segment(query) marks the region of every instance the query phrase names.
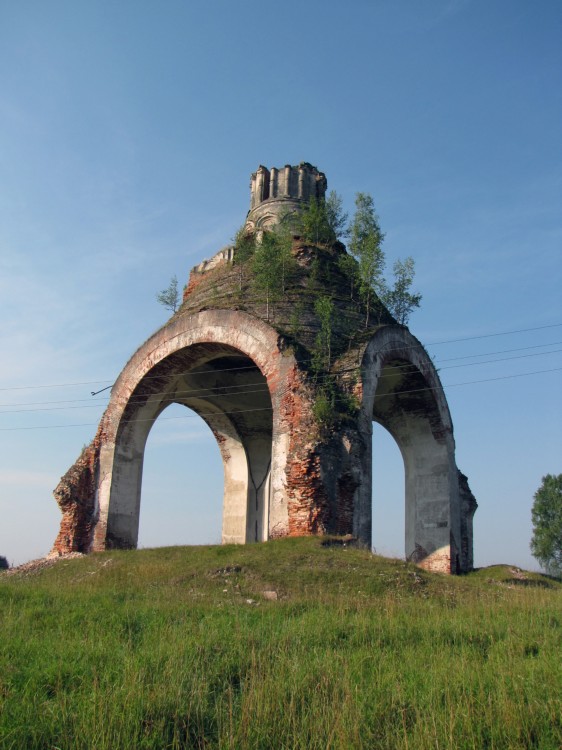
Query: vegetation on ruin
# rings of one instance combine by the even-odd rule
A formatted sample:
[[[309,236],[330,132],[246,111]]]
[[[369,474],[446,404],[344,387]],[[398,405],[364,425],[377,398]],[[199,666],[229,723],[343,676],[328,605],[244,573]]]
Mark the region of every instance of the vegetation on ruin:
[[[216,308],[241,310],[260,317],[278,330],[286,339],[298,358],[316,378],[327,376],[340,357],[361,341],[368,338],[376,326],[397,322],[406,323],[413,307],[418,306],[422,295],[410,293],[414,275],[414,263],[411,258],[396,262],[394,287],[383,280],[384,256],[381,245],[383,239],[370,195],[357,194],[358,208],[350,224],[343,210],[341,197],[332,191],[325,200],[310,199],[297,214],[285,215],[273,230],[261,230],[256,234],[244,225],[233,238],[234,262],[220,265],[192,278],[181,311],[190,312]],[[376,272],[369,269],[369,254],[374,241],[376,248]],[[350,235],[349,254],[339,239]],[[320,313],[329,307],[329,327]]]
[[[414,279],[415,274],[413,258],[409,257],[403,261],[398,259],[393,263],[394,285],[386,288],[383,295],[383,300],[385,304],[399,323],[403,325],[407,324],[410,316],[414,309],[420,306],[422,295],[419,293],[413,293],[411,289]]]
[[[263,294],[266,304],[266,321],[270,321],[270,313],[274,314],[274,305],[284,297],[291,283],[296,271],[296,262],[292,253],[292,237],[288,228],[280,227],[278,231],[272,232],[264,232],[260,242],[255,244],[253,254],[250,260],[253,282],[255,289]]]
[[[356,199],[356,211],[350,223],[340,196],[333,191],[324,199],[311,198],[298,213],[285,214],[273,229],[254,232],[244,225],[233,237],[234,261],[219,265],[191,278],[181,312],[195,312],[208,309],[231,309],[245,311],[263,319],[278,331],[314,382],[316,395],[313,412],[317,423],[323,429],[330,429],[356,415],[358,404],[352,393],[352,376],[343,383],[337,372],[349,370],[349,363],[341,364],[348,352],[370,338],[375,328],[382,324],[406,323],[413,309],[419,305],[422,296],[411,292],[414,276],[414,261],[410,258],[394,263],[394,285],[389,285],[384,278],[385,257],[382,247],[383,237],[370,195],[359,193]],[[349,237],[349,253],[339,240]]]
[[[223,303],[254,312],[265,302],[260,315],[286,337],[297,357],[309,371],[317,387],[313,413],[319,426],[329,429],[356,414],[357,404],[350,390],[342,387],[333,371],[341,365],[340,358],[381,323],[406,323],[413,309],[419,305],[422,296],[411,292],[414,276],[414,261],[410,258],[394,263],[394,286],[389,286],[383,276],[385,257],[382,248],[383,238],[372,198],[366,194],[357,194],[356,212],[349,227],[341,197],[332,191],[325,200],[311,198],[298,214],[285,215],[273,230],[261,231],[258,237],[244,226],[235,235],[234,274],[238,287],[228,300],[222,295]],[[214,294],[203,298],[206,306],[210,300],[219,306],[221,297],[213,286]],[[350,236],[349,255],[339,240]],[[223,277],[229,272],[223,269],[220,273]]]
[[[137,551],[114,551],[63,561],[34,572],[0,573],[0,748],[4,750],[161,748],[335,748],[450,749],[478,748],[555,750],[562,741],[561,687],[562,582],[501,565],[459,578],[427,573],[407,563],[373,556],[367,551],[337,544],[325,546],[326,539],[304,537],[243,546],[179,547]]]
[[[373,296],[377,295],[382,298],[384,290],[383,274],[385,263],[385,258],[382,246],[384,235],[381,231],[378,218],[374,210],[374,204],[371,196],[364,193],[358,193],[355,200],[356,210],[350,228],[350,234],[349,249],[351,254],[357,261],[357,278],[359,291],[366,309],[365,328],[369,325]]]
[[[235,249],[234,266],[238,289],[225,289],[222,298],[225,305],[229,294],[231,303],[245,310],[265,303],[265,319],[281,328],[288,328],[285,311],[301,303],[303,294],[310,299],[314,308],[316,297],[328,298],[339,303],[338,315],[347,321],[347,339],[358,335],[358,329],[395,321],[406,325],[413,310],[420,305],[421,294],[411,292],[415,274],[415,264],[411,257],[396,261],[393,266],[394,281],[392,285],[384,278],[385,256],[382,245],[384,239],[371,195],[361,193],[356,195],[356,211],[350,223],[344,210],[342,198],[333,191],[324,199],[311,198],[298,213],[285,215],[273,230],[261,230],[258,237],[244,225],[232,239]],[[349,237],[348,253],[339,240]],[[214,275],[224,277],[229,275],[224,268]],[[301,252],[307,247],[314,252],[307,256]],[[290,326],[294,334],[297,327]]]
[[[160,292],[156,296],[157,302],[172,312],[174,313],[178,310],[180,300],[178,288],[178,280],[175,274],[171,279],[168,287]]]
[[[301,212],[295,220],[297,232],[307,241],[315,245],[332,243],[347,235],[348,231],[347,225],[348,214],[343,211],[343,200],[335,191],[331,191],[325,200],[312,197],[304,206]]]

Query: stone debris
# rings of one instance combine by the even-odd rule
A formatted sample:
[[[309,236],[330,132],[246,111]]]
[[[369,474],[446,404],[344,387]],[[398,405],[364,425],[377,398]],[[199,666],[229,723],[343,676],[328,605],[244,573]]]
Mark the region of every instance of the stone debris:
[[[5,573],[7,575],[14,575],[27,576],[34,575],[45,569],[49,568],[61,561],[85,557],[84,553],[76,552],[72,552],[67,554],[36,559],[8,569]]]

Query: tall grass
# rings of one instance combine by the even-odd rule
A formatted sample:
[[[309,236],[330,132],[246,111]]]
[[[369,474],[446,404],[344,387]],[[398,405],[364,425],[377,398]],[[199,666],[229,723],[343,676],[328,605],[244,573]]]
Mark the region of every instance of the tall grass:
[[[416,748],[522,748],[559,749],[562,739],[561,700],[562,585],[539,575],[514,576],[509,568],[488,569],[457,580],[429,574],[402,562],[385,560],[356,549],[322,546],[318,539],[298,539],[243,547],[183,548],[107,553],[59,563],[32,576],[0,576],[0,749],[116,750],[120,748]],[[264,591],[276,591],[277,601],[264,598]]]

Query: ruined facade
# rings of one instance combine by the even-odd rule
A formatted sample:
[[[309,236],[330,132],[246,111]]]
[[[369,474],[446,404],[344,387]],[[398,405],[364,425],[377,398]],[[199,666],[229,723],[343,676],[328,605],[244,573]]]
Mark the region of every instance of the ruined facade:
[[[372,422],[377,421],[391,433],[403,453],[406,482],[405,556],[425,568],[454,574],[472,569],[472,517],[477,506],[466,479],[456,467],[452,421],[438,374],[420,342],[377,301],[365,326],[365,311],[342,261],[347,252],[340,242],[312,244],[292,232],[291,265],[283,292],[267,302],[252,276],[251,263],[237,261],[237,247],[227,247],[192,270],[180,310],[132,356],[112,388],[110,401],[93,441],[54,491],[64,517],[52,554],[137,546],[143,458],[147,436],[158,415],[171,403],[183,404],[198,413],[210,427],[220,448],[224,467],[223,542],[246,543],[290,535],[350,534],[369,547],[371,543]],[[251,177],[251,206],[244,226],[258,237],[295,213],[309,198],[324,199],[327,178],[307,163],[278,169],[261,167]],[[320,297],[329,297],[333,306],[329,357],[322,370],[314,365],[321,325],[314,302]]]

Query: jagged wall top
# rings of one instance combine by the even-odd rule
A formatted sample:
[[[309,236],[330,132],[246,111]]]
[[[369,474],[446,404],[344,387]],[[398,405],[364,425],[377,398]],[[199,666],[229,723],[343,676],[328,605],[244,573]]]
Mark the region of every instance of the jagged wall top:
[[[251,176],[250,189],[251,194],[250,207],[246,222],[248,228],[254,230],[268,229],[281,221],[283,217],[298,210],[300,204],[309,200],[314,197],[319,199],[325,196],[327,185],[326,176],[314,166],[306,162],[302,162],[296,166],[287,165],[282,168],[273,167],[269,169],[261,165]]]

